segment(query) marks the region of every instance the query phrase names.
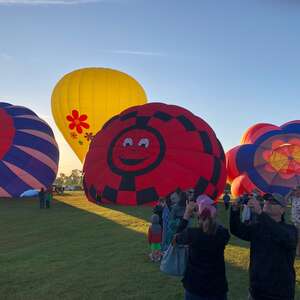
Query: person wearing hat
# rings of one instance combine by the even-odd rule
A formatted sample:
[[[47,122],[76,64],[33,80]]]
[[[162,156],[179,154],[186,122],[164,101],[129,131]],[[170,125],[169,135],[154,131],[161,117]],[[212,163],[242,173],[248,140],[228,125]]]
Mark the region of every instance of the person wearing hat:
[[[248,202],[248,205],[257,216],[256,222],[249,225],[243,224],[240,220],[240,209],[237,202],[232,205],[230,217],[230,230],[232,234],[241,239],[250,242],[250,259],[249,272],[250,278],[249,299],[254,300],[293,300],[295,292],[295,275],[294,264],[297,241],[297,230],[295,226],[285,223],[283,217],[286,209],[287,203],[286,199],[279,194],[264,194],[264,204],[262,208],[258,200],[252,197]]]
[[[298,243],[296,253],[297,256],[300,256],[300,186],[297,186],[289,192],[286,196],[286,199],[290,202],[292,207],[291,212],[291,219],[293,223],[296,227],[298,231]]]
[[[212,199],[205,195],[200,195],[195,202],[191,201],[187,203],[184,215],[172,244],[178,244],[189,245],[189,256],[186,270],[182,281],[185,291],[185,300],[226,300],[227,296],[228,286],[226,277],[224,257],[224,251],[230,237],[228,230],[223,227],[216,222],[217,211]],[[195,214],[198,219],[198,227],[188,227],[189,219]]]

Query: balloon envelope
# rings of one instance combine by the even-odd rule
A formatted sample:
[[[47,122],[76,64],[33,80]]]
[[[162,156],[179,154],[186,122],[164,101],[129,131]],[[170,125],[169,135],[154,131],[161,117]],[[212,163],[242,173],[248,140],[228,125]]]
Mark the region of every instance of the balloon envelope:
[[[52,131],[48,124],[37,116],[34,112],[24,107],[16,106],[6,103],[0,103],[0,174],[0,196],[5,197],[18,197],[25,191],[32,189],[39,189],[43,187],[45,189],[51,186],[56,177],[58,167],[59,153],[57,145]]]
[[[101,202],[106,203],[112,202],[117,204],[134,205],[144,204],[153,205],[159,196],[166,196],[177,188],[186,189],[195,188],[197,195],[206,194],[215,200],[221,194],[225,186],[226,176],[225,158],[223,149],[211,127],[204,121],[187,110],[177,106],[158,103],[151,103],[140,106],[132,107],[115,116],[103,126],[102,130],[98,132],[92,142],[84,164],[84,183],[86,195],[90,201],[96,202],[96,195],[101,193]]]
[[[38,195],[39,191],[34,189],[33,189],[26,191],[21,194],[20,197],[34,197]]]
[[[104,123],[114,115],[131,106],[138,105],[146,103],[146,95],[140,84],[130,76],[122,72],[105,68],[84,68],[69,73],[60,80],[55,87],[52,94],[52,113],[57,125],[64,137],[78,157],[83,162],[93,136],[98,132]]]
[[[297,120],[286,123],[281,126],[277,126],[270,124],[256,124],[247,130],[242,139],[242,144],[230,150],[226,154],[226,160],[228,175],[228,179],[231,183],[232,195],[238,196],[245,192],[249,193],[255,188],[264,193],[278,193],[282,195],[286,195],[290,189],[300,184],[300,121]]]

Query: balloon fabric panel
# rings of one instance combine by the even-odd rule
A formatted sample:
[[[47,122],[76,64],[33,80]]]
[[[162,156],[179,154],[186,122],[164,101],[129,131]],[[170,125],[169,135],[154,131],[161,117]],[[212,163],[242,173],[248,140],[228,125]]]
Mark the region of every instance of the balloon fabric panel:
[[[95,135],[106,121],[126,108],[134,105],[146,103],[146,95],[143,89],[136,80],[124,73],[115,70],[103,68],[86,68],[74,71],[66,75],[58,82],[53,91],[52,96],[52,112],[56,123],[65,138],[80,160],[83,161],[88,150],[90,143]]]
[[[86,193],[89,200],[95,202],[95,194],[100,193],[104,203],[111,202],[130,205],[153,205],[159,196],[165,196],[179,187],[183,189],[194,187],[197,194],[206,193],[213,198],[217,198],[223,190],[226,178],[226,172],[223,149],[210,126],[187,110],[177,106],[158,103],[150,103],[145,105],[132,107],[124,111],[107,122],[92,141],[84,166],[84,181]]]
[[[0,172],[1,176],[0,183],[0,196],[5,197],[17,197],[24,192],[31,189],[47,188],[51,186],[56,177],[58,166],[59,152],[53,133],[50,127],[33,112],[29,109],[21,106],[16,106],[6,103],[0,103],[0,117],[1,121],[0,130],[0,137],[6,136],[1,140],[3,141],[0,148]]]
[[[300,180],[300,121],[296,120],[284,124],[280,127],[270,124],[257,124],[250,128],[246,133],[247,137],[243,141],[248,142],[252,141],[253,143],[249,143],[243,144],[234,150],[229,150],[226,154],[228,170],[228,176],[232,181],[232,189],[234,193],[239,192],[234,196],[238,196],[242,190],[245,192],[251,192],[250,188],[256,187],[263,193],[272,192],[276,192],[283,195],[287,194],[289,190],[299,184]],[[251,182],[253,185],[246,185],[241,183],[244,182]],[[245,175],[243,181],[239,177],[243,174]],[[244,188],[239,188],[243,185]]]

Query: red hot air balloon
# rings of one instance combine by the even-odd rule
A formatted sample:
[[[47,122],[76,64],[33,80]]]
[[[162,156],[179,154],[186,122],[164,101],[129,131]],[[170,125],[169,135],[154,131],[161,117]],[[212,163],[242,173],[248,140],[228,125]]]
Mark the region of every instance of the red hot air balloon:
[[[165,196],[179,187],[183,190],[194,187],[197,194],[206,194],[215,200],[223,191],[226,179],[225,157],[223,149],[214,132],[207,123],[187,110],[177,106],[158,103],[150,103],[140,106],[132,107],[115,116],[103,126],[102,130],[97,133],[92,142],[84,164],[84,183],[86,195],[90,201],[96,202],[96,195],[101,193],[101,202],[106,203],[112,203],[128,205],[139,205],[144,204],[153,205],[159,196]]]

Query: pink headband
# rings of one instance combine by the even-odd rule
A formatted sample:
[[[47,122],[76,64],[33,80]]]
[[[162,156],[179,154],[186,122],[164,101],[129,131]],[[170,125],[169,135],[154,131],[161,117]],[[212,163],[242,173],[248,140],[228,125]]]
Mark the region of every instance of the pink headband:
[[[205,195],[199,195],[196,201],[198,205],[199,209],[199,215],[203,218],[205,219],[210,216],[211,217],[215,217],[217,211],[214,205],[213,206],[214,202],[212,199]]]

